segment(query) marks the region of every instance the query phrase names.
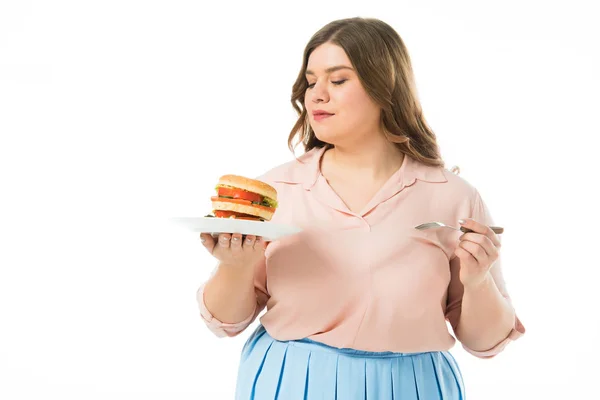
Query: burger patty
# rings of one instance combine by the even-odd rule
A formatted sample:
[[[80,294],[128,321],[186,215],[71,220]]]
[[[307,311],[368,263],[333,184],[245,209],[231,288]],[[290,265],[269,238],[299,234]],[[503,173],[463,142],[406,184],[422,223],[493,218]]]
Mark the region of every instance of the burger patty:
[[[222,198],[216,196],[211,197],[212,203],[212,207],[214,211],[231,211],[258,217],[266,220],[270,220],[275,212],[275,208],[259,205],[246,200]]]

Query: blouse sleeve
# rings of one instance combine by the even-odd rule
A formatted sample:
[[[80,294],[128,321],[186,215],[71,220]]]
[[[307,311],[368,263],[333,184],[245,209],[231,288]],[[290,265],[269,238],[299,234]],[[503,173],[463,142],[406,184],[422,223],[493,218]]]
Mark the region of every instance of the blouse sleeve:
[[[255,267],[254,287],[255,287],[256,300],[255,309],[247,318],[242,321],[234,323],[225,323],[214,317],[212,313],[208,309],[204,300],[204,289],[208,281],[201,285],[197,292],[196,296],[200,312],[201,317],[211,332],[212,332],[219,338],[236,336],[247,328],[256,318],[265,307],[269,297],[266,287],[266,262],[264,258]],[[216,273],[218,267],[213,270],[209,279]]]
[[[445,315],[456,333],[461,311],[462,296],[464,289],[459,277],[460,265],[460,259],[454,255],[450,261],[451,278],[448,290],[447,304]],[[510,333],[501,341],[491,348],[484,351],[475,351],[462,344],[463,348],[468,352],[477,357],[482,358],[491,358],[503,351],[507,344],[519,338],[525,333],[525,329],[519,318],[515,316],[514,324]],[[494,224],[493,219],[486,205],[477,191],[472,206],[471,218],[489,226]],[[505,299],[512,305],[511,299],[506,288],[506,284],[503,277],[500,255],[491,268],[490,272],[498,289]],[[501,235],[499,237],[501,241]]]

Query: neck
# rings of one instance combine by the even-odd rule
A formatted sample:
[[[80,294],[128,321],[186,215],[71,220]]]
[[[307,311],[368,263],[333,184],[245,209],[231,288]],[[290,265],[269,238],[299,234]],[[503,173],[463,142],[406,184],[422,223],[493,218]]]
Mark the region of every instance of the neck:
[[[352,147],[336,146],[328,151],[331,169],[335,171],[336,175],[340,174],[354,176],[359,176],[375,180],[386,179],[398,169],[402,163],[405,155],[397,148],[395,144],[383,139],[381,140],[371,140]]]

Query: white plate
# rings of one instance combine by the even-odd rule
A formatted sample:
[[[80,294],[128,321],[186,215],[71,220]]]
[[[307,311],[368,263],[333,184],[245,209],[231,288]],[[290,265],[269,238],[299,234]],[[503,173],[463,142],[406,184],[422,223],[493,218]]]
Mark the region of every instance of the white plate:
[[[300,228],[294,226],[276,223],[246,220],[238,220],[230,218],[202,217],[180,217],[178,218],[171,218],[172,222],[193,232],[202,232],[215,234],[222,233],[240,233],[246,235],[252,235],[261,236],[268,240],[276,240],[282,237],[294,234],[300,232]]]

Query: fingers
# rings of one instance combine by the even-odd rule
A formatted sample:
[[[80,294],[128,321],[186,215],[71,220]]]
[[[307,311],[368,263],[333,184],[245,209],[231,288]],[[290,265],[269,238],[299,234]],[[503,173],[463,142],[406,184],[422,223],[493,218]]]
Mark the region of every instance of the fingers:
[[[206,233],[200,233],[201,241],[205,247],[209,248],[209,249],[218,244],[220,247],[238,250],[239,249],[252,249],[258,244],[262,245],[264,242],[261,238],[253,235],[244,235],[237,233],[232,234],[224,233],[219,234],[216,238]]]
[[[262,237],[258,237],[256,242],[255,247],[256,250],[265,251],[265,250],[270,242],[266,240]]]
[[[472,254],[459,245],[456,249],[455,252],[456,256],[461,260],[461,265],[464,265],[468,263],[474,265],[476,265],[478,262]]]
[[[252,235],[247,235],[244,241],[244,246],[243,244],[244,250],[253,250],[257,240],[256,236]]]
[[[259,236],[249,235],[246,239],[247,243],[247,250],[254,251],[262,251],[266,248],[266,243],[264,239]]]
[[[202,233],[201,232],[200,237],[201,242],[206,249],[207,249],[211,254],[215,246],[215,239],[210,234],[206,233]]]
[[[466,218],[458,221],[464,227],[470,229],[476,233],[483,235],[489,238],[496,247],[500,247],[501,245],[499,238],[495,232],[488,226],[476,221],[471,218]]]
[[[238,254],[255,251],[255,250],[264,251],[268,243],[263,238],[253,235],[244,235],[237,233],[232,234],[226,233],[220,233],[217,237],[213,237],[210,233],[201,233],[200,238],[203,245],[212,255],[216,249],[223,250],[231,250],[232,253]]]
[[[222,233],[218,235],[218,246],[223,249],[230,248],[231,236],[231,235],[226,233]]]
[[[465,250],[475,258],[479,263],[483,263],[488,257],[488,256],[484,249],[478,244],[471,242],[467,241],[463,241],[458,245]]]
[[[459,239],[461,243],[467,242],[472,244],[474,246],[472,248],[478,252],[483,251],[484,254],[492,258],[496,257],[499,251],[499,246],[496,246],[494,242],[487,236],[481,234],[473,233],[467,233],[462,235]]]
[[[471,218],[466,218],[459,220],[460,225],[464,227],[472,230],[477,233],[484,234],[486,233],[489,228],[487,226],[480,223]]]
[[[473,243],[481,246],[485,248],[486,249],[494,246],[491,240],[486,236],[481,234],[475,233],[469,232],[471,233],[466,233],[460,236],[459,239],[461,242],[464,241],[472,242]]]
[[[238,233],[236,233],[231,235],[231,243],[230,245],[232,252],[237,253],[242,251],[243,250],[242,243],[242,235]]]
[[[261,246],[262,250],[266,250],[267,247],[271,242],[268,241],[263,238],[261,240]]]
[[[234,251],[251,251],[259,247],[262,242],[260,237],[257,237],[253,235],[244,235],[237,233],[231,235],[230,248]]]
[[[497,260],[499,256],[499,254],[497,250],[494,246],[490,244],[490,249],[486,249],[480,245],[466,240],[459,243],[459,247],[468,252],[472,257],[476,259],[479,264],[486,265],[493,262]]]

